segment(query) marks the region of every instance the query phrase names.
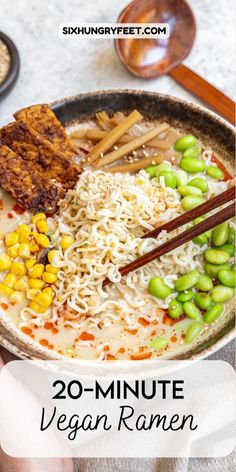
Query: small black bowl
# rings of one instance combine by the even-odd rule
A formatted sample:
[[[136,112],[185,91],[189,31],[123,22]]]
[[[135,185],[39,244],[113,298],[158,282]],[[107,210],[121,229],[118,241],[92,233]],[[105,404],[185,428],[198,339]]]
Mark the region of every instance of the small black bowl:
[[[6,45],[10,54],[11,58],[10,68],[5,78],[1,84],[0,82],[0,100],[8,94],[11,90],[15,84],[16,81],[18,77],[20,66],[20,60],[18,51],[15,45],[11,39],[6,35],[0,31],[0,38]]]

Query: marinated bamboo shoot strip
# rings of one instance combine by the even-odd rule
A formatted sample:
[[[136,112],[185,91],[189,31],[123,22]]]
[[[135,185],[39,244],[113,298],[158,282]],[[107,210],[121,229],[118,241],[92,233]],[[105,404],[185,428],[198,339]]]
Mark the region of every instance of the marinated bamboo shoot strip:
[[[149,157],[141,159],[138,161],[126,164],[117,165],[112,167],[107,167],[103,169],[106,172],[114,173],[118,173],[135,172],[143,168],[145,168],[151,165],[159,164],[163,161],[163,157],[158,156],[156,157]],[[165,160],[171,161],[171,159],[169,159],[165,158]]]
[[[155,137],[168,129],[170,125],[163,123],[157,127],[152,129],[146,133],[133,139],[133,140],[126,144],[125,144],[118,149],[106,155],[102,158],[95,164],[95,168],[98,169],[110,164],[127,155],[128,155]]]
[[[104,111],[103,111],[96,114],[96,120],[99,127],[103,130],[111,130],[114,126],[115,125],[110,122],[110,119],[106,112]]]
[[[70,138],[74,141],[75,141],[82,138],[86,138],[92,141],[99,141],[103,139],[104,137],[108,135],[108,132],[103,130],[91,129],[84,129],[75,130],[75,131],[71,133]],[[165,150],[170,149],[170,147],[169,143],[163,140],[153,139],[146,144],[148,147],[152,147]],[[134,135],[124,134],[118,141],[117,143],[128,143],[132,141],[136,136]]]
[[[89,154],[87,158],[91,165],[102,153],[104,153],[112,147],[133,125],[141,121],[143,117],[137,110],[134,110],[125,120],[110,131],[94,148]]]

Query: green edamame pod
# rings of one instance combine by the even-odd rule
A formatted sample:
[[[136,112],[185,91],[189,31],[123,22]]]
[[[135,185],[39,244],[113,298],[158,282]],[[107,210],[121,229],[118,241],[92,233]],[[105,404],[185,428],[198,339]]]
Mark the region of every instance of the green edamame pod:
[[[224,285],[232,288],[235,287],[236,279],[235,271],[231,270],[220,270],[218,273],[218,278],[220,282]]]
[[[232,244],[227,243],[223,245],[218,248],[219,249],[227,252],[230,256],[231,258],[235,253],[235,246]]]
[[[202,197],[195,195],[188,195],[184,197],[182,201],[182,205],[183,209],[187,211],[192,209],[196,207],[205,201],[204,200]]]
[[[207,182],[204,178],[198,177],[191,179],[188,183],[189,186],[192,186],[197,188],[201,190],[202,194],[203,193],[207,192],[209,187]]]
[[[213,230],[212,237],[213,243],[216,247],[224,245],[227,241],[229,236],[229,224],[226,222],[223,223],[215,227]]]
[[[177,188],[178,187],[187,185],[188,179],[187,173],[183,170],[179,169],[176,173]]]
[[[205,313],[203,318],[205,323],[211,323],[218,319],[221,314],[222,314],[223,310],[223,305],[219,303],[212,305]]]
[[[210,249],[206,249],[206,250],[204,254],[206,261],[212,264],[220,265],[223,264],[227,263],[230,258],[230,256],[228,253],[228,252],[220,250],[221,249]]]
[[[153,349],[163,349],[167,347],[168,345],[168,340],[166,338],[160,337],[158,337],[156,338],[150,342],[150,347]]]
[[[189,173],[198,173],[203,172],[205,168],[205,164],[203,160],[201,159],[197,159],[185,158],[180,161],[180,168],[188,172]]]
[[[196,146],[197,141],[195,137],[192,135],[185,135],[177,140],[174,145],[174,147],[175,151],[182,152],[186,151],[186,150],[195,146]]]
[[[208,276],[209,276],[212,278],[217,278],[219,270],[231,270],[230,266],[226,264],[218,265],[213,264],[209,263],[206,263],[204,266],[204,270]]]
[[[164,179],[166,187],[175,188],[176,188],[177,183],[175,175],[174,176],[173,172],[167,171],[161,171],[159,174],[159,181],[161,176],[165,178]]]
[[[156,166],[155,165],[156,169],[156,174],[155,174],[157,178],[159,176],[160,172],[165,171],[172,172],[172,166],[168,161],[164,161],[162,162]]]
[[[235,240],[235,230],[234,228],[230,228],[229,231],[229,235],[227,243],[232,244]]]
[[[195,269],[188,273],[178,278],[175,283],[175,290],[179,292],[181,292],[189,289],[193,287],[198,281],[200,277],[200,273]]]
[[[169,316],[173,319],[179,318],[182,314],[183,313],[183,309],[182,305],[177,299],[173,299],[170,303],[168,309]]]
[[[196,158],[200,155],[202,150],[200,146],[196,147],[194,147],[188,148],[185,152],[184,150],[183,157],[184,158],[194,158],[192,159]]]
[[[213,287],[213,283],[210,277],[204,274],[200,274],[200,277],[195,287],[197,290],[205,292],[211,291]]]
[[[209,294],[201,292],[199,292],[195,294],[194,299],[195,302],[198,307],[203,310],[206,310],[211,306],[212,302],[211,296]]]
[[[192,302],[190,301],[183,303],[183,310],[184,312],[190,319],[195,320],[201,320],[201,313],[197,306]]]
[[[207,166],[206,169],[206,173],[213,178],[217,180],[222,180],[224,178],[224,174],[222,170],[215,166]]]
[[[186,290],[186,291],[179,293],[177,297],[176,296],[177,301],[182,302],[180,303],[184,303],[184,302],[192,300],[194,296],[194,292],[190,290]]]
[[[148,173],[150,177],[150,178],[154,178],[156,175],[156,171],[158,167],[157,165],[152,165],[154,166],[150,166],[146,168],[145,169],[146,173]]]
[[[163,299],[167,298],[170,295],[172,291],[170,287],[165,284],[164,280],[160,277],[154,277],[150,279],[149,284],[149,290],[151,294],[152,295],[158,298]]]
[[[212,291],[211,297],[212,295],[212,301],[215,303],[223,303],[227,301],[233,297],[235,292],[233,288],[227,286],[221,285],[216,285]]]
[[[196,322],[191,323],[187,330],[185,337],[185,343],[189,344],[195,341],[199,336],[203,330],[203,323],[199,322],[196,321]]]
[[[187,185],[186,186],[182,186],[178,187],[178,191],[181,196],[184,197],[190,195],[196,195],[202,197],[202,193],[200,189],[193,186]]]

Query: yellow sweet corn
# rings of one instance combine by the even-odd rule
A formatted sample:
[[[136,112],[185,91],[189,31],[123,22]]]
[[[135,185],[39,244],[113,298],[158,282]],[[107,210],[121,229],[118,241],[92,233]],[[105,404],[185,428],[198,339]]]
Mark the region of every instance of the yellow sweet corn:
[[[34,253],[39,251],[39,247],[37,243],[34,241],[30,241],[30,250],[33,254]]]
[[[42,264],[36,264],[31,267],[28,272],[30,277],[33,278],[41,278],[44,271],[44,265]]]
[[[32,259],[28,259],[25,264],[28,271],[34,264],[35,264],[37,260],[34,258],[30,258]]]
[[[12,258],[14,258],[18,257],[19,249],[19,245],[20,247],[19,243],[16,244],[8,248],[7,253],[8,256]]]
[[[57,281],[57,277],[56,274],[53,274],[45,271],[42,276],[42,279],[47,283],[52,284],[56,282]]]
[[[60,254],[58,250],[51,250],[50,252],[49,250],[48,256],[48,260],[52,265],[57,261],[59,260],[59,256]]]
[[[18,228],[17,231],[20,235],[23,234],[27,234],[29,237],[29,235],[31,231],[31,229],[29,225],[25,224],[21,224]]]
[[[45,307],[43,308],[47,308],[51,305],[52,301],[52,296],[45,292],[40,292],[35,298],[35,303],[36,301],[39,305]]]
[[[61,246],[63,250],[65,250],[74,243],[74,238],[70,236],[67,235],[63,237],[60,242],[60,246]]]
[[[29,308],[33,311],[40,314],[41,313],[43,313],[47,310],[41,306],[36,302],[35,301],[31,301],[30,305],[29,303]]]
[[[0,270],[4,271],[5,270],[9,270],[11,268],[12,264],[12,262],[9,256],[5,253],[1,253],[0,256]]]
[[[40,290],[45,286],[45,282],[44,281],[40,279],[30,278],[29,280],[29,284],[30,288]]]
[[[30,258],[30,247],[28,243],[22,243],[21,245],[20,243],[19,250],[19,255],[21,258],[26,259]]]
[[[13,291],[10,296],[10,298],[9,298],[12,303],[21,303],[23,302],[25,298],[23,293],[19,291]]]
[[[38,245],[44,248],[47,248],[50,244],[49,238],[45,235],[44,234],[34,233],[34,237]]]
[[[38,295],[39,291],[39,290],[31,288],[27,290],[26,295],[27,299],[32,300],[34,300],[37,295]]]
[[[43,289],[43,293],[47,293],[48,294],[52,297],[53,297],[54,293],[53,289],[51,287],[47,287]]]
[[[24,263],[20,262],[13,262],[11,269],[11,273],[17,275],[22,276],[26,274],[26,268]]]
[[[38,221],[44,219],[44,220],[46,219],[46,215],[43,213],[38,213],[32,216],[32,223],[36,224]]]
[[[29,243],[30,241],[30,235],[27,233],[23,233],[19,235],[19,242],[22,243]]]
[[[46,267],[46,271],[50,273],[57,274],[59,270],[59,268],[57,268],[51,265],[52,264],[47,264]]]
[[[5,235],[5,245],[8,247],[12,246],[18,243],[19,238],[19,234],[16,232],[10,232]]]
[[[44,233],[48,232],[49,228],[47,221],[44,219],[42,219],[36,222],[36,226],[38,230],[40,233]]]
[[[14,285],[14,289],[18,291],[26,291],[28,289],[29,285],[28,281],[28,277],[24,275],[25,276],[20,277],[15,283]]]
[[[10,296],[13,291],[13,289],[9,287],[2,283],[0,283],[0,294],[5,296],[8,297]]]
[[[16,275],[12,274],[8,274],[5,278],[3,283],[10,288],[13,288],[15,283],[17,279]]]

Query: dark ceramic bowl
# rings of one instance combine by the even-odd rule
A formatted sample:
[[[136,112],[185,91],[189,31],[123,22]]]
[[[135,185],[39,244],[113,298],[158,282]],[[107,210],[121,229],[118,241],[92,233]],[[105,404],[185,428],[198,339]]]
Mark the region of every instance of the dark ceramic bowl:
[[[60,100],[51,104],[52,108],[65,127],[94,118],[97,111],[105,110],[111,114],[117,111],[128,113],[137,108],[147,120],[166,121],[171,125],[185,132],[195,134],[204,144],[213,149],[225,163],[229,171],[234,175],[234,161],[235,131],[233,127],[220,117],[200,106],[169,96],[151,92],[128,90],[113,90],[82,94]],[[198,359],[206,357],[221,348],[233,338],[235,333],[235,325],[234,302],[227,306],[226,314],[215,323],[192,345],[186,346],[181,353],[171,355],[171,359]],[[0,319],[0,342],[9,350],[18,356],[24,358],[39,358],[56,359],[58,356],[36,344],[31,340],[25,337],[5,319]],[[82,365],[84,361],[79,361]]]
[[[19,74],[20,64],[20,60],[18,51],[15,45],[11,39],[5,34],[1,32],[0,33],[0,38],[6,45],[10,54],[11,58],[11,62],[9,70],[6,77],[0,85],[0,100],[6,96],[11,91],[15,84]]]

